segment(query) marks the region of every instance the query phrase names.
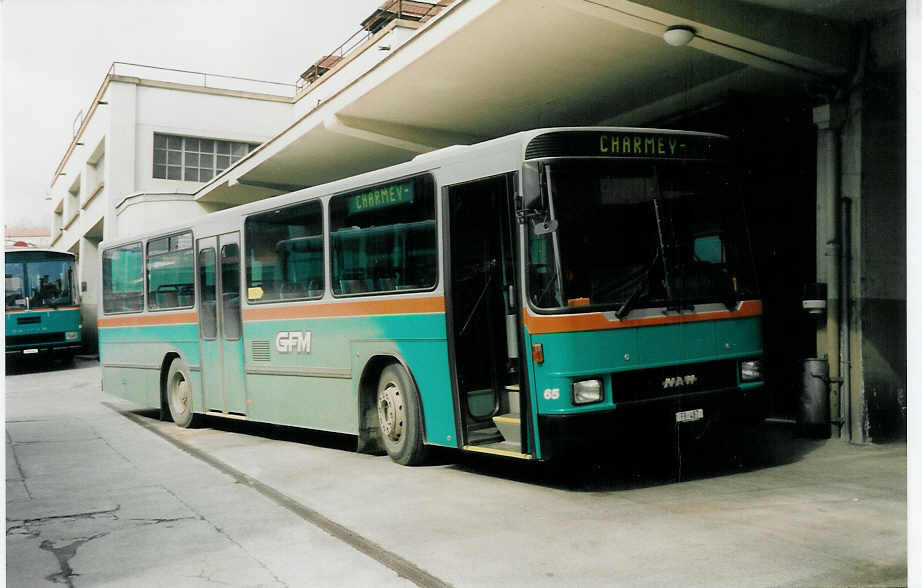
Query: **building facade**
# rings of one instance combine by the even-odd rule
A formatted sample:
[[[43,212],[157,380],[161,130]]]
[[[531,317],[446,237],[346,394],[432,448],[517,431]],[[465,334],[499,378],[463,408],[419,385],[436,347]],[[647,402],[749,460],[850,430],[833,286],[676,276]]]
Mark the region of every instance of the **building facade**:
[[[50,246],[51,235],[50,230],[46,227],[15,227],[5,226],[5,247],[29,247],[44,248]]]
[[[210,76],[210,85],[203,84],[204,77],[169,70],[113,63],[68,146],[51,182],[52,212],[50,246],[77,254],[85,340],[89,351],[95,347],[95,328],[99,290],[98,244],[104,239],[150,230],[175,223],[176,219],[200,215],[223,205],[194,202],[193,193],[214,176],[241,159],[285,124],[290,115],[292,87]]]

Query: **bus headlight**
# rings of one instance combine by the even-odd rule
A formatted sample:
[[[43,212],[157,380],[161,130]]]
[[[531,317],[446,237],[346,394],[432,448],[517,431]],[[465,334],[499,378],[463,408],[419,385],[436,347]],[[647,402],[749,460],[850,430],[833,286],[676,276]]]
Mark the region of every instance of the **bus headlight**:
[[[76,340],[78,337],[78,331],[69,331],[65,332],[65,340]]]
[[[740,364],[740,380],[743,382],[748,382],[762,380],[763,378],[762,359],[758,359],[756,360],[752,360],[742,361]]]
[[[590,380],[584,380],[571,383],[572,400],[575,405],[579,405],[600,402],[602,399],[602,384],[600,379],[594,379]]]

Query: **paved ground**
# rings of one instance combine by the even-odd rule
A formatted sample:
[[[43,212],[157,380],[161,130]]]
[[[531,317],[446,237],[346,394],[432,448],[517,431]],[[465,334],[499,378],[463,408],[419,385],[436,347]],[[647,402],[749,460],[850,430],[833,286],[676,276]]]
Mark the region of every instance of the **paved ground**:
[[[237,586],[379,586],[384,585],[533,586],[720,585],[783,586],[906,585],[906,445],[855,447],[838,442],[798,440],[786,425],[768,424],[724,445],[666,444],[637,452],[638,458],[611,463],[590,462],[557,468],[444,452],[429,467],[403,468],[382,457],[355,454],[351,438],[248,423],[209,421],[209,427],[182,431],[99,391],[99,371],[96,362],[79,362],[76,367],[32,372],[21,370],[6,377],[7,585],[28,586],[56,583],[77,586],[196,586],[216,583]]]

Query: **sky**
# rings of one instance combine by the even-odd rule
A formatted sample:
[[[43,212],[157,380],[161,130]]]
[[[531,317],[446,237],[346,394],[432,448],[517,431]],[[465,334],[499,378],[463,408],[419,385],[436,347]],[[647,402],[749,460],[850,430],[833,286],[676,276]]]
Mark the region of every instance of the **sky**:
[[[71,139],[75,117],[90,104],[113,61],[118,61],[293,84],[306,68],[346,40],[383,0],[38,0],[0,0],[0,37],[2,41],[0,144],[0,173],[3,195],[0,213],[6,226],[50,226],[51,202],[45,200],[55,170]]]

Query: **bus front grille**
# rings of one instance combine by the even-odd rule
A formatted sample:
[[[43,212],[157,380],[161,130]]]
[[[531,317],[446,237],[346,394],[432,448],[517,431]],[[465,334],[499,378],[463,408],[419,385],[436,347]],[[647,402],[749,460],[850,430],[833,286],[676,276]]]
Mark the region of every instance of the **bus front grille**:
[[[669,396],[729,388],[737,385],[737,363],[735,359],[702,363],[678,365],[612,374],[613,402],[624,402],[654,399]]]
[[[32,345],[36,344],[62,342],[65,341],[64,332],[57,332],[55,333],[43,333],[24,335],[15,335],[6,337],[6,345]]]

